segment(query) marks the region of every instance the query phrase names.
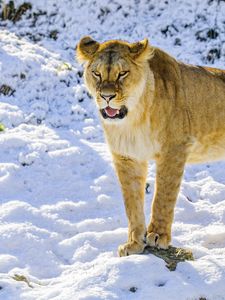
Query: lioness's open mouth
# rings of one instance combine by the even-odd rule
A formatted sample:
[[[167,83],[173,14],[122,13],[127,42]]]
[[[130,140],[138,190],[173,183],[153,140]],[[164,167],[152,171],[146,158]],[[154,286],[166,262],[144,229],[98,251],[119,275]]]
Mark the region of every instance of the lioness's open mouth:
[[[129,110],[125,107],[127,106],[123,106],[119,109],[115,109],[108,106],[108,107],[105,108],[100,110],[101,113],[104,119],[108,119],[106,118],[113,119],[122,119],[127,115],[128,111]]]

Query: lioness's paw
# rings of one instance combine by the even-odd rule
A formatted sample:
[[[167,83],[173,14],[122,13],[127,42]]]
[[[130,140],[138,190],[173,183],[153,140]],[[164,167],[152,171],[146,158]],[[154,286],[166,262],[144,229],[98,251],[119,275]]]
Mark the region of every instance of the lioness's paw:
[[[130,242],[128,242],[124,244],[119,246],[118,251],[119,257],[126,256],[134,254],[139,254],[143,252],[145,247],[146,246],[144,242],[142,243],[138,243],[134,241]]]
[[[157,247],[163,249],[168,249],[168,248],[170,241],[170,237],[166,234],[162,234],[160,235],[154,232],[149,232],[151,233],[147,233],[146,240],[147,245],[154,247]]]

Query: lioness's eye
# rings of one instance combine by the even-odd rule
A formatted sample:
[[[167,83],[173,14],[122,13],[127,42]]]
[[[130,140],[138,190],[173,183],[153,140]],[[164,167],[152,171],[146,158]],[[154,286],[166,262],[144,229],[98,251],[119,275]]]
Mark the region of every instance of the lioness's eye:
[[[101,78],[101,74],[100,73],[96,71],[92,71],[93,76],[99,79]]]
[[[124,78],[128,75],[129,71],[121,71],[118,76],[118,79],[123,78]]]

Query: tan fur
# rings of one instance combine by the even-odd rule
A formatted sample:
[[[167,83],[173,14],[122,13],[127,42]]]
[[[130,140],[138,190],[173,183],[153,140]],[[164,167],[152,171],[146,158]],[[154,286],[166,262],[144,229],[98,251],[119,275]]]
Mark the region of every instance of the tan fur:
[[[181,182],[185,164],[225,158],[225,71],[213,68],[193,66],[181,63],[161,50],[148,45],[147,40],[132,44],[120,41],[109,41],[101,44],[87,37],[80,41],[77,50],[77,54],[80,61],[85,61],[85,79],[88,89],[95,98],[98,109],[104,109],[108,105],[116,110],[125,105],[128,109],[128,114],[122,119],[101,119],[107,141],[113,156],[114,162],[123,193],[129,228],[128,242],[119,247],[119,256],[142,252],[145,246],[144,239],[146,233],[145,220],[143,208],[144,202],[145,183],[147,174],[147,161],[153,158],[156,162],[156,174],[155,193],[152,206],[151,221],[147,228],[147,235],[146,240],[149,245],[167,248],[171,240],[171,228],[173,220],[174,209]],[[117,95],[108,103],[102,97],[102,93],[109,95],[113,94]],[[123,70],[130,72],[120,81],[118,75]],[[102,80],[94,78],[93,71],[97,71]]]

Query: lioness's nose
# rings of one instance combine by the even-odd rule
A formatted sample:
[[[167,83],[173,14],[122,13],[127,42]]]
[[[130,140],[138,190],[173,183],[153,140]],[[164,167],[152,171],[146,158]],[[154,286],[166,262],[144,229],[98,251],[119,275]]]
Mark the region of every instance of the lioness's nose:
[[[108,102],[116,97],[116,94],[112,94],[108,95],[104,94],[100,94],[101,97]]]

